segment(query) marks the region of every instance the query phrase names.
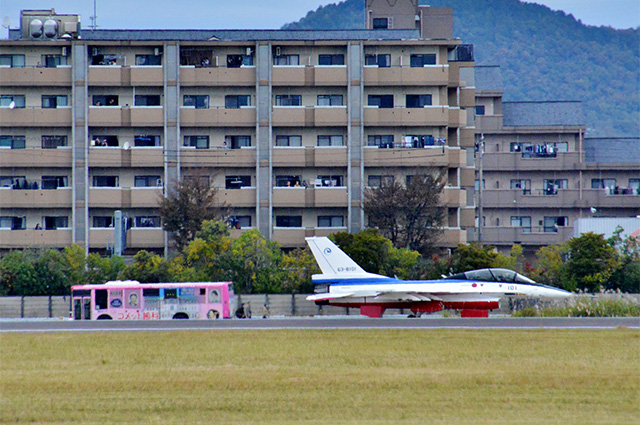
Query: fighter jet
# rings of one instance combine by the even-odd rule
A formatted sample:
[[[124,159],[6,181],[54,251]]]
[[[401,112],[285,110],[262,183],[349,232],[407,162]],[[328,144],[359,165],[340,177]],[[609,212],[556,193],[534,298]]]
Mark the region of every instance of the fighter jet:
[[[320,305],[330,305],[346,307],[358,307],[362,315],[374,318],[381,318],[386,308],[410,309],[415,316],[447,309],[460,310],[462,317],[488,317],[489,311],[499,308],[499,299],[506,295],[515,295],[556,298],[572,296],[570,292],[538,283],[512,270],[492,268],[469,271],[434,280],[404,280],[366,272],[345,253],[326,237],[307,237],[306,240],[322,272],[311,277],[315,287],[315,294],[306,298]]]

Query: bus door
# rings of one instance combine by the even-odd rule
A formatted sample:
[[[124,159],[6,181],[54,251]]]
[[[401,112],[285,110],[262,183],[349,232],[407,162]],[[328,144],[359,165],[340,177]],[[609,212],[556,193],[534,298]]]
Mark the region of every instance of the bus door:
[[[79,290],[73,292],[73,304],[74,320],[91,320],[91,290]]]

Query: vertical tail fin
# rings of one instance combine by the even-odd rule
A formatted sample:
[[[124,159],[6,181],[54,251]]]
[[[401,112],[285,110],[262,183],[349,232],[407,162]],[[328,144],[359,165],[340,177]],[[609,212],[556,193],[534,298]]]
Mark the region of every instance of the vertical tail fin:
[[[350,274],[368,274],[354,261],[338,247],[326,237],[307,237],[306,240],[323,274],[329,275]]]

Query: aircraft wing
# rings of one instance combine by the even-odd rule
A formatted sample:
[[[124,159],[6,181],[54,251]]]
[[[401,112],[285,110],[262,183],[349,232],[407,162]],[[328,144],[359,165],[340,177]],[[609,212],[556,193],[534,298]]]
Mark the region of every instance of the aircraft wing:
[[[374,298],[378,301],[425,301],[438,300],[438,297],[426,296],[425,294],[404,292],[384,291],[352,291],[354,292],[334,293],[325,293],[312,295],[306,298],[310,301],[318,301],[348,298]]]
[[[334,293],[323,293],[319,294],[311,295],[306,298],[309,301],[316,301],[336,299],[352,297],[375,297],[381,293],[378,291],[352,291],[354,292]]]

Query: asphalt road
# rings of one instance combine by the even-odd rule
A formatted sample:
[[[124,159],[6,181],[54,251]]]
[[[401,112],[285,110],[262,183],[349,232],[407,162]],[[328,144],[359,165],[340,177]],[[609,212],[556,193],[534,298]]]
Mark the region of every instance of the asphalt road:
[[[77,321],[56,319],[36,320],[23,319],[7,320],[0,320],[0,333],[13,332],[99,332],[122,331],[166,331],[189,330],[256,330],[279,329],[443,329],[447,328],[456,329],[611,329],[622,327],[640,329],[640,318],[472,318],[452,318],[430,317],[415,319],[403,317],[390,317],[378,319],[372,319],[360,316],[336,316],[332,317],[298,318],[241,319],[232,319],[208,321],[181,320],[145,321]]]

